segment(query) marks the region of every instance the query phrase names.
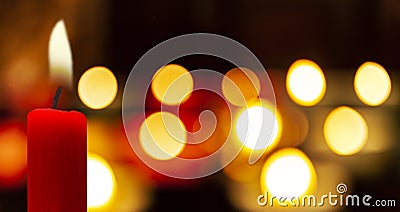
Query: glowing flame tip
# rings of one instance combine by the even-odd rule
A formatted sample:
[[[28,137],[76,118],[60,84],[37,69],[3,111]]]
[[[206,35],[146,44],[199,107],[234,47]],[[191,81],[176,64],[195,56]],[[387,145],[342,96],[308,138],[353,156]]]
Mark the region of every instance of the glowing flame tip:
[[[57,83],[58,85],[62,85],[68,87],[72,87],[72,56],[65,25],[64,21],[61,20],[57,22],[52,31],[50,38],[48,53],[49,58],[50,78],[52,83]]]

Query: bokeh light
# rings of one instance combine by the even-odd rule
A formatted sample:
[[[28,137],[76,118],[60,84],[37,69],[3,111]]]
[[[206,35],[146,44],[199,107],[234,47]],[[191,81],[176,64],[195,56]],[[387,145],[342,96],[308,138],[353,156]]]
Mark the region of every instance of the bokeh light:
[[[54,89],[49,89],[48,81],[47,78],[48,74],[40,64],[39,60],[33,55],[27,55],[25,54],[9,60],[7,66],[3,68],[7,71],[0,72],[0,85],[1,89],[0,96],[0,105],[14,111],[27,111],[37,107],[45,107],[49,105],[50,96],[54,95]],[[29,66],[29,70],[25,68]]]
[[[169,105],[176,105],[185,101],[190,95],[193,89],[193,80],[191,75],[188,70],[183,67],[179,65],[173,64],[169,64],[159,69],[154,76],[152,81],[151,88],[152,91],[157,100],[164,104]]]
[[[94,109],[102,109],[108,106],[112,103],[116,96],[118,88],[117,81],[113,73],[105,67],[97,66],[91,68],[84,73],[81,77],[79,81],[78,88],[78,93],[81,100],[87,107]]]
[[[296,61],[291,65],[287,74],[286,83],[286,88],[290,98],[296,103],[302,106],[311,106],[315,105],[321,101],[325,94],[326,88],[326,83],[324,74],[320,67],[314,62],[310,60],[302,59]]]
[[[385,69],[380,65],[376,63],[372,62],[366,62],[360,66],[356,73],[354,80],[354,87],[357,97],[365,104],[371,106],[377,106],[382,104],[389,97],[391,90],[391,81],[389,76]]]
[[[282,129],[280,116],[277,110],[273,108],[268,103],[263,103],[259,105],[255,105],[249,104],[249,108],[240,113],[238,118],[236,122],[236,134],[240,142],[245,145],[245,148],[252,150],[261,150],[274,147],[277,144],[281,134]]]
[[[87,162],[87,204],[89,208],[96,208],[101,207],[105,205],[111,200],[113,195],[115,192],[116,182],[115,177],[113,171],[108,163],[104,159],[97,155],[89,154]]]
[[[367,124],[362,115],[355,110],[349,107],[345,106],[340,106],[329,113],[325,121],[324,126],[324,136],[326,143],[331,150],[335,153],[341,155],[351,155],[356,153],[360,151],[364,146],[366,142],[368,135],[368,129]]]
[[[161,160],[168,160],[173,158],[180,154],[185,146],[186,139],[187,137],[185,128],[181,120],[175,115],[171,113],[167,112],[158,112],[149,116],[142,124],[139,131],[140,143],[146,153],[150,156],[156,159]]]
[[[314,167],[309,158],[300,150],[293,148],[286,148],[278,151],[271,155],[264,164],[261,174],[261,183],[262,193],[267,190],[272,196],[281,197],[285,197],[289,199],[294,197],[296,198],[311,192],[315,189],[316,181],[316,176]]]
[[[246,106],[246,102],[250,100],[258,97],[260,92],[260,82],[257,76],[254,72],[249,69],[245,68],[234,68],[226,73],[222,81],[222,91],[225,98],[232,104],[238,106]]]
[[[9,186],[15,186],[20,183],[22,184],[22,179],[26,172],[27,163],[26,146],[26,135],[22,129],[14,124],[0,126],[0,185]]]

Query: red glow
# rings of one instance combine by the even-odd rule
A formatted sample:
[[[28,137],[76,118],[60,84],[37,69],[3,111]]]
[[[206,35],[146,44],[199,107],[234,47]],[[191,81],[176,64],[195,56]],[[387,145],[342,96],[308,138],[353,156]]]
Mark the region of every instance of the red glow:
[[[26,136],[24,128],[20,125],[15,123],[8,123],[6,124],[0,125],[0,186],[5,187],[14,187],[22,185],[25,181],[27,165],[26,144]]]

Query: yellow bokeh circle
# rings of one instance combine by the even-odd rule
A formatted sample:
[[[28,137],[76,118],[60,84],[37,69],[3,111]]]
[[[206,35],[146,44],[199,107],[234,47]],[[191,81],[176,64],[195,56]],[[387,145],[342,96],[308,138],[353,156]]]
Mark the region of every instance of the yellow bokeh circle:
[[[169,105],[177,105],[183,102],[188,99],[193,89],[193,79],[189,71],[183,67],[179,65],[173,64],[169,64],[159,69],[154,76],[152,80],[151,89],[153,93],[157,100],[164,104]]]
[[[235,133],[237,138],[240,143],[244,145],[244,150],[250,152],[262,150],[267,150],[269,151],[276,147],[281,137],[282,131],[282,121],[281,116],[279,112],[273,105],[266,101],[259,99],[247,101],[247,107],[239,112],[237,117],[235,120]]]
[[[356,153],[360,151],[364,146],[366,142],[368,135],[368,129],[367,124],[363,117],[355,110],[346,106],[342,106],[335,109],[329,113],[325,121],[323,130],[324,136],[326,143],[331,150],[335,153],[339,155],[351,155]]]
[[[117,80],[114,75],[110,70],[105,67],[100,66],[96,66],[87,70],[81,77],[78,84],[78,93],[81,100],[86,106],[92,109],[101,109],[105,108],[111,104],[114,100],[116,96],[118,88]]]
[[[89,154],[87,161],[87,205],[89,208],[96,208],[103,207],[109,203],[112,199],[116,189],[116,181],[113,170],[107,162],[101,157],[97,155],[93,154]]]
[[[365,104],[371,106],[377,106],[382,104],[389,97],[391,90],[391,81],[389,76],[385,69],[380,65],[376,63],[372,62],[366,62],[360,66],[356,73],[354,80],[354,87],[357,97]]]
[[[146,153],[151,157],[158,160],[168,160],[174,158],[182,152],[185,146],[187,136],[186,134],[186,130],[181,120],[175,115],[171,113],[167,112],[158,112],[151,115],[145,119],[140,128],[139,133],[140,143]]]
[[[315,105],[321,101],[325,94],[326,88],[326,82],[324,74],[320,67],[314,62],[310,60],[305,59],[301,59],[296,61],[291,65],[287,74],[286,81],[286,88],[290,98],[296,103],[302,106],[311,106]]]
[[[258,97],[260,92],[260,82],[257,76],[254,72],[249,69],[245,68],[234,68],[226,73],[222,81],[222,91],[225,98],[232,104],[238,106],[246,106],[246,102],[250,100]]]
[[[290,201],[291,198],[297,198],[302,196],[302,195],[311,193],[315,189],[316,183],[316,176],[315,169],[309,158],[301,150],[294,148],[285,148],[273,153],[267,160],[263,166],[261,173],[261,178],[260,178],[262,193],[268,192],[269,196],[274,196],[278,198],[283,197]]]

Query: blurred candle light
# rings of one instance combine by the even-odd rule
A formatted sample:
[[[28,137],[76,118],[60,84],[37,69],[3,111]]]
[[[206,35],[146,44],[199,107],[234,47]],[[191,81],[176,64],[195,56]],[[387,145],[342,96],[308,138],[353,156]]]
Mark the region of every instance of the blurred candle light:
[[[227,72],[224,77],[222,81],[222,88],[223,94],[228,101],[232,104],[238,106],[246,106],[246,102],[250,100],[258,97],[260,92],[260,82],[257,76],[254,72],[249,69],[245,68],[234,68]]]
[[[150,156],[156,159],[161,160],[168,160],[173,158],[180,154],[185,146],[186,139],[187,137],[185,128],[181,120],[175,115],[171,113],[167,112],[158,112],[149,116],[142,124],[139,131],[140,143],[146,153]]]
[[[311,106],[315,105],[321,101],[325,94],[326,88],[326,83],[324,74],[320,67],[314,62],[310,60],[302,59],[296,61],[291,65],[287,74],[286,83],[286,88],[290,98],[299,105],[304,106]]]
[[[17,124],[13,123],[9,123],[0,125],[0,187],[12,187],[22,185],[26,175],[27,162],[26,149],[26,136],[25,131],[22,127]]]
[[[376,63],[372,62],[366,62],[360,66],[356,73],[354,80],[354,87],[357,97],[365,104],[371,106],[378,106],[385,102],[389,96],[391,91],[391,81],[389,76],[385,69],[380,65]]]
[[[11,111],[26,111],[35,107],[48,105],[50,97],[54,92],[54,90],[49,91],[48,86],[47,71],[44,67],[48,65],[42,64],[41,58],[38,59],[39,52],[30,53],[24,52],[24,53],[15,58],[10,59],[5,65],[4,70],[8,70],[0,72],[0,78],[3,83],[1,86],[2,91],[0,95],[1,106]],[[29,66],[29,69],[25,68]]]
[[[164,127],[160,116],[165,115],[164,112],[160,112],[154,119],[147,127],[145,121],[154,114],[151,115],[145,119],[142,114],[138,113],[131,116],[131,117],[125,126],[126,133],[130,139],[128,139],[124,136],[129,146],[130,144],[129,150],[131,151],[130,160],[140,168],[141,173],[153,180],[159,186],[173,187],[190,185],[198,181],[185,181],[170,177],[172,172],[175,173],[189,173],[194,171],[199,166],[195,166],[188,164],[177,163],[174,159],[182,158],[187,145],[182,147],[174,137],[172,137],[173,133],[169,135],[164,133],[168,133]],[[178,129],[174,128],[178,126],[180,121],[176,115],[169,114],[173,116],[165,120],[172,120],[172,125],[167,127],[173,131],[178,130],[176,136],[183,132],[180,125]],[[167,147],[171,141],[172,144],[167,149],[161,150],[165,144]],[[157,167],[162,163],[162,168],[156,170],[152,167]],[[152,134],[156,132],[157,128],[159,128],[159,134]],[[142,144],[146,142],[148,143],[145,147]],[[153,128],[150,129],[151,125]]]
[[[295,198],[300,197],[305,194],[311,193],[315,189],[316,183],[316,176],[314,167],[310,160],[303,152],[298,149],[292,148],[285,148],[273,153],[266,161],[262,169],[261,176],[261,186],[262,192],[268,191],[271,196],[281,197],[285,197],[289,200],[293,197]]]
[[[335,153],[341,155],[350,155],[355,154],[361,150],[364,146],[366,142],[368,135],[368,129],[367,124],[362,115],[355,110],[349,107],[345,106],[340,107],[336,108],[328,114],[324,124],[324,136],[326,143],[331,150]]]
[[[101,109],[105,108],[111,104],[114,100],[116,96],[118,88],[117,81],[114,75],[110,70],[105,67],[100,66],[96,66],[91,68],[84,73],[81,77],[78,84],[78,93],[81,100],[86,106],[92,109]]]
[[[113,171],[108,163],[104,159],[97,155],[93,154],[88,154],[87,165],[87,203],[89,211],[93,209],[104,207],[110,202],[115,194],[115,186],[116,182],[115,177]]]
[[[154,76],[152,81],[151,88],[152,91],[157,100],[164,104],[169,105],[176,105],[181,103],[188,99],[193,89],[193,79],[189,71],[183,67],[179,65],[173,64],[169,64],[159,69]]]
[[[239,114],[238,118],[236,122],[236,134],[239,141],[244,144],[245,150],[251,151],[256,150],[263,150],[267,148],[270,150],[276,146],[281,136],[282,126],[281,118],[279,113],[277,109],[272,108],[272,106],[265,101],[261,100],[262,101],[254,101],[255,104],[251,103],[248,104],[249,107]]]

